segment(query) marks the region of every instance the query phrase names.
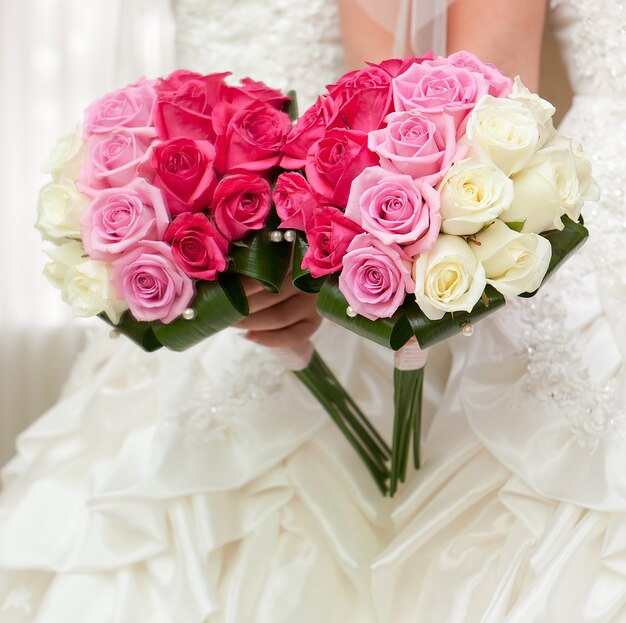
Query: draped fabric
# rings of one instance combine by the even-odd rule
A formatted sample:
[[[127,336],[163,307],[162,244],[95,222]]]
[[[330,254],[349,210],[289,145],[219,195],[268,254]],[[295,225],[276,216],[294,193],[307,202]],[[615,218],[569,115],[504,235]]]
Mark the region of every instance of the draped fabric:
[[[73,321],[69,309],[41,274],[46,259],[39,236],[35,229],[37,192],[45,180],[40,171],[49,151],[58,137],[73,130],[87,104],[108,90],[137,79],[142,73],[155,74],[171,67],[173,36],[168,0],[62,0],[24,0],[18,3],[8,0],[0,3],[0,82],[3,86],[0,104],[0,286],[0,465],[12,454],[14,436],[53,402],[81,343],[86,323]]]

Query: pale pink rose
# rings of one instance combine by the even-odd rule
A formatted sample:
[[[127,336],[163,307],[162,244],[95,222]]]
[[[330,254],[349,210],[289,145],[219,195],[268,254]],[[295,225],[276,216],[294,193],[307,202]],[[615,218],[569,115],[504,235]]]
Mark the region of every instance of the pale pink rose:
[[[112,281],[119,297],[127,302],[131,313],[136,320],[150,322],[159,320],[167,325],[180,316],[189,305],[194,295],[193,281],[176,262],[173,257],[171,247],[163,241],[145,241],[113,262]]]
[[[311,188],[305,178],[297,172],[282,173],[277,179],[273,194],[273,198],[278,216],[281,218],[281,228],[291,228],[304,231],[306,222],[310,217],[313,211],[319,204],[315,197]]]
[[[455,122],[453,116],[443,113],[432,115],[416,111],[393,113],[387,117],[387,127],[370,133],[368,137],[368,148],[380,155],[380,166],[388,170],[408,175],[415,179],[420,179],[433,186],[441,180],[455,161],[463,159],[469,147],[457,144]]]
[[[459,51],[447,57],[439,57],[438,59],[429,61],[425,64],[432,66],[452,65],[456,67],[463,68],[483,76],[489,84],[489,94],[495,97],[507,97],[510,93],[514,82],[509,78],[501,73],[495,65],[488,63],[484,63],[472,53],[465,51]]]
[[[366,231],[388,245],[397,244],[405,247],[405,252],[412,256],[427,250],[434,244],[440,230],[441,220],[439,213],[440,202],[439,193],[429,185],[421,181],[416,182],[409,176],[390,172],[378,167],[372,167],[365,170],[354,180],[345,214],[361,226]]]
[[[169,223],[169,216],[161,192],[139,177],[126,187],[108,189],[101,191],[93,202],[88,205],[81,217],[81,236],[85,250],[92,259],[109,261],[133,248],[144,240],[161,240]]]
[[[391,317],[404,302],[406,294],[415,290],[415,286],[411,276],[412,263],[398,245],[386,245],[370,234],[365,233],[357,236],[353,239],[343,260],[343,269],[339,277],[339,289],[355,312],[371,320]]]
[[[153,113],[156,100],[156,93],[154,82],[143,79],[138,82],[127,87],[107,94],[90,105],[86,110],[84,131],[86,136],[96,133],[107,133],[116,128],[153,128]],[[156,135],[156,130],[152,129],[153,135]]]
[[[458,137],[463,134],[467,118],[479,100],[488,93],[490,85],[483,75],[450,64],[434,68],[428,61],[419,64],[413,64],[402,74],[393,79],[392,84],[395,108],[397,112],[415,110],[431,114],[447,112],[453,115]]]
[[[153,139],[150,131],[142,130],[131,131],[123,128],[114,131],[109,134],[95,134],[88,137],[86,141],[86,158],[77,180],[77,187],[84,193],[93,197],[99,190],[127,185],[139,175],[138,170]]]

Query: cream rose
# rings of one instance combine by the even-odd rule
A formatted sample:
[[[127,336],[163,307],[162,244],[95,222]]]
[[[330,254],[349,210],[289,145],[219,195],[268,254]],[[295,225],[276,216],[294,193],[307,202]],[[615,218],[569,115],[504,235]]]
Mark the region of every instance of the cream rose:
[[[556,110],[553,105],[536,94],[529,91],[523,84],[518,76],[514,81],[512,90],[509,96],[510,99],[517,101],[524,105],[534,116],[539,126],[539,138],[538,147],[541,147],[555,135],[556,131],[553,125],[552,118]]]
[[[53,261],[48,263],[44,269],[45,276],[58,288],[62,290],[62,297],[71,307],[74,314],[80,317],[88,317],[96,315],[104,311],[114,323],[118,322],[122,314],[128,307],[125,301],[118,298],[111,280],[111,266],[107,263],[86,258],[81,245],[75,241],[71,241],[63,245],[51,249],[47,252]]]
[[[58,181],[62,178],[76,179],[84,160],[84,142],[82,138],[83,131],[79,124],[74,132],[60,138],[51,152],[48,159],[43,168],[43,172],[51,174],[54,180]]]
[[[38,215],[36,226],[44,238],[55,240],[63,238],[80,238],[80,220],[83,212],[90,200],[77,190],[74,183],[65,179],[55,182],[51,182],[42,187],[39,194],[38,203]]]
[[[502,212],[510,207],[513,199],[513,183],[500,169],[475,157],[471,157],[453,165],[445,177],[440,187],[441,202],[440,213],[443,220],[442,229],[445,233],[464,236],[476,233],[488,223],[497,218]]]
[[[510,208],[501,215],[501,219],[506,222],[523,222],[522,231],[526,233],[539,233],[552,229],[563,230],[562,216],[566,214],[575,220],[579,218],[585,197],[596,197],[597,187],[591,176],[591,166],[580,150],[574,148],[570,139],[558,133],[543,149],[539,150],[525,169],[513,176],[514,190],[514,198]]]
[[[461,237],[446,235],[440,235],[431,250],[419,256],[414,266],[414,275],[416,286],[416,298],[418,306],[429,319],[437,320],[443,317],[446,312],[463,311],[471,311],[480,298],[486,285],[486,278],[484,269],[477,259],[468,243]]]
[[[496,220],[491,226],[475,236],[476,244],[471,245],[474,254],[484,268],[488,283],[504,295],[512,297],[525,292],[533,292],[540,286],[549,266],[552,253],[551,246],[548,240],[536,234],[519,233],[511,229],[502,221]]]
[[[533,113],[521,102],[505,98],[495,98],[491,96],[484,96],[471,113],[467,126],[466,135],[471,146],[481,159],[491,162],[509,176],[523,169],[532,158],[538,147],[540,131],[539,125]]]

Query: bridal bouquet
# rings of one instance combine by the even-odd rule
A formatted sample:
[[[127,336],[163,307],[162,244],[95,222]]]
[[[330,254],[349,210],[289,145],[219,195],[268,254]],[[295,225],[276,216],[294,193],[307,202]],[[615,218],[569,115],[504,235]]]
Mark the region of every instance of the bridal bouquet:
[[[234,86],[226,83],[227,73],[202,75],[182,70],[157,80],[143,80],[98,99],[86,109],[83,128],[59,141],[46,168],[53,179],[40,191],[37,228],[52,245],[45,273],[79,317],[97,315],[149,352],[164,346],[180,352],[247,316],[248,304],[239,277],[243,275],[259,280],[269,291],[278,292],[291,264],[292,242],[275,229],[278,222],[272,200],[272,189],[296,112],[294,99],[249,78]],[[345,433],[362,440],[376,458],[368,461],[381,488],[385,488],[387,447],[311,346],[306,353],[287,353],[282,356]]]
[[[319,313],[356,332],[396,350],[395,391],[395,417],[389,487],[392,496],[405,475],[412,440],[415,467],[419,467],[421,391],[427,347],[458,332],[471,336],[473,323],[503,305],[506,297],[532,295],[547,277],[589,235],[580,218],[583,199],[595,192],[588,161],[579,147],[552,127],[553,106],[524,87],[518,78],[513,81],[466,51],[445,58],[393,59],[345,75],[302,116],[287,137],[281,165],[293,171],[279,175],[273,195],[282,228],[297,232],[293,272],[295,285],[306,291],[319,291]]]

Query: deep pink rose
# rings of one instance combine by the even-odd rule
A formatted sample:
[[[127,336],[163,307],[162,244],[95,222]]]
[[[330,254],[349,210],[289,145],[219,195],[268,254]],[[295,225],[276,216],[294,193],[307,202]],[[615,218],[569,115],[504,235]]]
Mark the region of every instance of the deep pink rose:
[[[257,175],[249,174],[236,174],[224,177],[219,183],[215,191],[213,203],[211,209],[214,214],[216,224],[221,233],[229,240],[235,241],[244,238],[250,231],[263,229],[271,208],[271,187],[267,180]]]
[[[495,65],[487,63],[483,63],[479,58],[467,51],[460,51],[450,55],[447,58],[443,57],[428,62],[427,64],[433,66],[452,65],[456,67],[463,68],[483,76],[489,84],[488,94],[497,97],[507,97],[510,93],[512,89],[513,81],[509,78],[501,73]]]
[[[329,96],[334,102],[334,118],[329,127],[338,127],[367,132],[374,130],[379,128],[384,118],[391,109],[392,100],[391,77],[388,72],[377,66],[372,66],[367,68],[350,72],[344,75],[337,84],[329,87]]]
[[[306,234],[309,247],[302,261],[302,269],[308,269],[313,277],[319,277],[337,272],[342,268],[344,256],[352,239],[363,230],[350,219],[348,219],[339,209],[328,206],[322,206],[315,209],[311,217],[306,224]]]
[[[238,109],[225,102],[217,106],[214,112],[214,126],[217,134],[216,145],[217,152],[216,169],[220,174],[253,172],[264,173],[278,165],[285,140],[291,129],[291,122],[287,114],[277,110],[269,104],[255,100],[243,108]]]
[[[353,183],[345,215],[356,222],[366,231],[388,245],[397,244],[405,247],[405,252],[411,256],[430,249],[438,236],[441,224],[441,218],[439,214],[440,202],[439,194],[435,189],[421,181],[416,182],[409,176],[390,172],[378,167],[372,167],[364,170]]]
[[[353,239],[343,260],[343,269],[339,277],[339,289],[355,312],[371,320],[391,317],[404,301],[407,293],[414,292],[415,286],[411,276],[411,262],[398,246],[385,244],[370,234],[363,233]]]
[[[205,75],[183,70],[178,70],[158,82],[156,87],[158,96],[155,111],[155,124],[159,135],[162,139],[185,138],[215,141],[215,136],[212,121],[213,109],[220,98],[225,85],[224,80],[230,73],[217,73]]]
[[[489,83],[482,75],[454,65],[432,66],[426,61],[420,64],[413,64],[402,74],[392,80],[395,110],[399,112],[415,110],[427,113],[437,113],[448,112],[454,116],[458,137],[463,134],[467,118],[477,103],[489,91]]]
[[[215,157],[215,149],[212,142],[179,138],[157,143],[149,157],[149,166],[143,168],[144,175],[156,186],[162,190],[170,213],[176,215],[185,212],[196,212],[208,208],[211,201],[217,180],[213,165]]]
[[[113,262],[112,281],[119,297],[126,301],[134,318],[140,321],[161,321],[167,325],[177,318],[189,305],[194,295],[194,288],[192,280],[174,260],[170,246],[163,242],[147,242],[142,243]]]
[[[290,100],[290,98],[279,91],[268,86],[263,82],[259,81],[255,81],[248,77],[241,79],[241,89],[256,99],[267,103],[280,111]]]
[[[107,188],[125,186],[138,177],[138,170],[153,139],[153,134],[145,130],[139,130],[133,131],[122,128],[107,134],[93,134],[86,139],[86,158],[77,180],[77,187],[84,193],[93,197],[97,191]]]
[[[385,60],[380,63],[366,63],[371,67],[378,67],[388,73],[393,78],[406,71],[413,63],[421,63],[427,60],[434,60],[434,53],[431,51],[422,57],[409,57],[402,59],[389,59]]]
[[[332,129],[310,149],[307,158],[305,169],[307,179],[316,194],[328,202],[343,208],[346,206],[351,183],[365,168],[378,164],[378,157],[367,148],[367,133],[343,129]]]
[[[331,97],[319,97],[314,105],[308,108],[299,118],[290,132],[283,148],[284,155],[280,163],[281,167],[289,169],[300,169],[305,167],[307,154],[312,145],[323,137],[327,126],[334,115],[335,104]]]
[[[454,162],[463,159],[468,150],[468,146],[457,144],[455,121],[452,115],[446,113],[426,114],[416,111],[393,113],[387,117],[388,127],[370,133],[368,139],[369,149],[380,155],[380,166],[388,170],[408,175],[415,179],[419,178],[434,187],[444,176]]]
[[[278,178],[273,193],[273,198],[278,216],[281,218],[281,228],[292,228],[300,230],[305,230],[305,224],[312,214],[313,210],[319,205],[306,179],[298,173],[282,173]]]
[[[156,94],[153,81],[143,79],[138,82],[127,87],[107,94],[90,105],[86,110],[84,131],[86,136],[96,133],[107,133],[116,128],[148,128],[153,126],[153,111],[155,106]]]
[[[169,216],[160,190],[148,184],[145,180],[138,178],[125,187],[108,189],[99,192],[96,198],[85,210],[81,218],[81,236],[84,248],[91,258],[108,261],[132,249],[145,240],[161,240],[169,223]]]
[[[176,217],[165,232],[164,241],[170,244],[172,249],[172,254],[175,260],[190,277],[212,281],[217,279],[218,273],[226,271],[228,264],[226,256],[230,245],[204,213],[183,213]]]

